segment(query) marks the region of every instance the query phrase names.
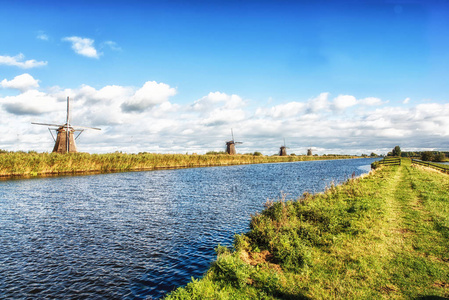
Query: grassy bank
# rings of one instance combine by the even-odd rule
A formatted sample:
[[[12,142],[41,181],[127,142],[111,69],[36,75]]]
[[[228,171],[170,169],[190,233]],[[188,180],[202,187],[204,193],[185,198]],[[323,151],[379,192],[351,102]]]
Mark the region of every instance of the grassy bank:
[[[368,176],[349,181],[344,185],[331,187],[324,193],[313,196],[306,194],[300,199],[292,201],[267,202],[265,211],[252,217],[249,233],[236,236],[233,249],[217,247],[218,256],[203,279],[194,279],[186,287],[180,288],[168,295],[167,299],[386,299],[403,299],[420,298],[425,299],[429,296],[449,297],[449,175],[416,166],[411,166],[409,160],[403,160],[402,166],[383,166]]]
[[[340,156],[336,155],[326,156],[265,156],[243,155],[229,156],[231,155],[214,155],[160,154],[144,153],[140,154],[125,154],[121,153],[101,154],[74,153],[68,154],[45,153],[5,152],[7,153],[0,153],[0,177],[51,175],[95,172],[113,172],[143,170],[149,170],[165,168],[174,168],[229,165],[280,162],[290,162],[297,161],[330,159],[351,158],[350,156]]]

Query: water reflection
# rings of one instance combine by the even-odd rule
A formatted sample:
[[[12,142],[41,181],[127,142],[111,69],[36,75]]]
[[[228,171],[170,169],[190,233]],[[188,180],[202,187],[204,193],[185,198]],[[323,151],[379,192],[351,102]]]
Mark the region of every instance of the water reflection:
[[[218,244],[231,245],[234,234],[248,230],[250,215],[261,210],[267,199],[278,199],[283,191],[290,198],[300,197],[304,191],[315,192],[321,191],[333,181],[340,182],[352,176],[367,172],[372,159],[325,161],[205,168],[110,174],[75,177],[65,177],[4,181],[0,182],[0,244],[0,298],[72,298],[143,299],[149,296],[156,298],[189,281],[191,276],[201,277],[215,256],[214,249]]]

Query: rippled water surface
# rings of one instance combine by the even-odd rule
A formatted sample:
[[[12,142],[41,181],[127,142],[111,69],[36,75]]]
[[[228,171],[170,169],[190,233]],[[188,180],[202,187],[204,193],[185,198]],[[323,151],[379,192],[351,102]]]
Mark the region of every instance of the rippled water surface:
[[[322,161],[250,165],[123,173],[86,176],[0,181],[0,298],[46,298],[133,299],[158,298],[177,287],[190,281],[191,276],[200,277],[215,257],[214,249],[218,244],[231,245],[234,234],[247,231],[251,214],[262,210],[266,200],[280,198],[282,192],[287,194],[287,198],[297,198],[304,192],[321,192],[333,182],[337,183],[369,171],[369,165],[374,159],[356,159],[352,160]]]

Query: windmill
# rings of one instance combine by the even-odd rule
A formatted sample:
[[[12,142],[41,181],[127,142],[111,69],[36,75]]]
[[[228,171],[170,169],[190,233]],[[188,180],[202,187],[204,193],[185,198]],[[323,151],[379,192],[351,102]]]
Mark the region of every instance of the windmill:
[[[231,130],[232,140],[226,142],[226,153],[230,155],[236,155],[235,144],[242,144],[242,142],[236,142],[234,141],[234,137],[232,127]]]
[[[285,138],[284,139],[284,145],[280,147],[279,156],[287,156],[287,153],[286,149],[290,149],[286,147]]]
[[[77,151],[75,141],[81,134],[84,130],[88,129],[101,130],[100,128],[87,127],[79,126],[72,126],[70,123],[70,101],[68,96],[67,99],[67,112],[66,123],[61,125],[56,124],[36,123],[32,122],[32,124],[50,126],[48,129],[50,132],[55,142],[55,145],[52,152],[63,153],[76,153]],[[57,136],[55,140],[55,138],[51,130],[55,130],[57,132]],[[79,131],[78,135],[74,138],[74,132]],[[51,128],[55,126],[57,128]]]

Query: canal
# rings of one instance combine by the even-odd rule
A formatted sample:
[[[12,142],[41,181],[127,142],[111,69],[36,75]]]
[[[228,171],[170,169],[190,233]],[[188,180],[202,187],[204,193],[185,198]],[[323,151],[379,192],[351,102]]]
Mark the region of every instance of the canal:
[[[251,215],[262,210],[265,201],[278,199],[285,195],[287,199],[296,199],[306,192],[314,193],[322,191],[333,183],[340,183],[351,177],[369,172],[372,159],[352,159],[234,166],[104,174],[100,175],[42,178],[0,181],[0,275],[0,298],[103,299],[157,299],[177,287],[188,283],[192,277],[201,277],[215,257],[214,249],[218,244],[231,246],[234,234],[247,231]]]

